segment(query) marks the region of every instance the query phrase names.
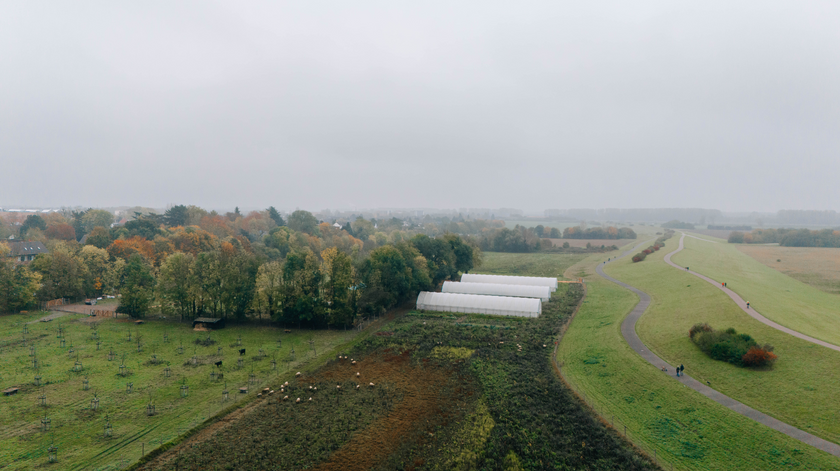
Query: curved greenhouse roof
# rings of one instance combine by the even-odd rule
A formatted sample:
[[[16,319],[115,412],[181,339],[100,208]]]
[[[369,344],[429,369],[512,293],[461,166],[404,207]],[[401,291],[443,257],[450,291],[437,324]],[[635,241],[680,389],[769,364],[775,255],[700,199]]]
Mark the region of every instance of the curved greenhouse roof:
[[[486,283],[474,283],[445,281],[441,292],[448,293],[475,294],[479,295],[506,296],[526,298],[538,298],[544,302],[549,301],[551,295],[550,288],[546,286],[518,285]]]
[[[473,313],[480,314],[527,317],[538,317],[541,313],[541,301],[537,299],[465,294],[426,292],[421,292],[418,296],[416,307],[419,310],[425,310],[445,312]]]
[[[461,282],[480,283],[505,284],[516,285],[546,286],[550,288],[551,292],[556,291],[558,284],[557,278],[543,277],[511,276],[477,274],[463,274],[461,277]]]

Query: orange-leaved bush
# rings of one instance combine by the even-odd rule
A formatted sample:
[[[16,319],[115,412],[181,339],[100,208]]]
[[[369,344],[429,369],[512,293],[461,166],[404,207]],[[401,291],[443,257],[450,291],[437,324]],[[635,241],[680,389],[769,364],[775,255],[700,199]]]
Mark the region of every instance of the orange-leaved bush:
[[[771,351],[772,347],[768,350],[766,345],[765,348],[753,346],[748,351],[742,358],[742,361],[745,366],[749,366],[758,367],[771,365],[778,357]]]

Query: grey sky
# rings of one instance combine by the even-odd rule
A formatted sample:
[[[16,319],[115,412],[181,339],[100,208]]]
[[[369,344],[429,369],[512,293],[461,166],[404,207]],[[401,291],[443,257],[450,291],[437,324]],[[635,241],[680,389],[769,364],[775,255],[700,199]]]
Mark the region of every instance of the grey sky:
[[[16,2],[4,2],[0,19],[0,159],[5,172],[0,188],[0,205],[135,205],[195,204],[207,207],[351,208],[356,207],[515,207],[527,209],[583,207],[704,207],[725,210],[840,209],[840,27],[840,3],[835,2],[393,2]]]

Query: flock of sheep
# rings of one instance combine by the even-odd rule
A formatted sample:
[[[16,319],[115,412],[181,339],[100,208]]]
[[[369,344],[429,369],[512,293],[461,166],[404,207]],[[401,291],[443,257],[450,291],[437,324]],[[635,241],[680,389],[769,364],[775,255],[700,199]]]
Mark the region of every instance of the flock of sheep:
[[[267,396],[272,396],[276,391],[267,387],[258,394],[258,397]],[[290,387],[289,382],[287,381],[280,386],[280,394],[284,394]],[[288,401],[290,399],[288,395],[284,395],[278,402]],[[339,361],[348,360],[347,356],[338,355]],[[310,385],[308,389],[312,392],[317,391],[317,387]],[[296,398],[295,403],[300,404],[303,400],[300,397]],[[356,365],[357,363],[354,359],[350,358],[350,365]],[[302,375],[301,371],[295,374],[295,378],[300,378]],[[356,371],[356,377],[361,379],[361,373]],[[375,385],[373,382],[369,382],[369,387],[374,387]],[[338,385],[335,388],[340,391],[342,386]],[[313,397],[309,397],[307,402],[313,401]],[[357,384],[356,389],[360,388],[362,384]]]

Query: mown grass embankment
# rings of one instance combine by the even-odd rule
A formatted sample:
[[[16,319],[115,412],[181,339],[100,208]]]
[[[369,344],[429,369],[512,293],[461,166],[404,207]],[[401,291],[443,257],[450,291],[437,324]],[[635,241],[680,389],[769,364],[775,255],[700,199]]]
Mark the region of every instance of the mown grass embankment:
[[[840,346],[840,302],[836,296],[819,290],[764,265],[738,250],[737,245],[722,243],[715,244],[685,237],[685,249],[671,258],[675,263],[690,267],[694,270],[720,282],[726,282],[728,287],[737,293],[764,316],[782,325],[807,335]]]
[[[674,372],[664,373],[646,362],[627,345],[620,332],[620,324],[638,300],[634,294],[595,275],[594,268],[604,257],[593,256],[567,270],[569,276],[586,276],[588,290],[587,299],[564,335],[558,353],[565,379],[577,390],[609,421],[615,421],[616,428],[622,432],[625,424],[632,440],[652,455],[655,451],[661,461],[678,469],[709,470],[737,470],[814,469],[840,469],[840,460],[746,418],[685,387],[670,377]],[[684,329],[672,319],[673,305],[662,309],[663,298],[674,296],[682,307],[698,305],[704,313],[716,308],[704,309],[710,292],[690,291],[691,296],[666,286],[662,294],[642,285],[645,278],[654,284],[673,279],[688,290],[703,281],[695,279],[683,283],[678,270],[664,264],[660,259],[677,245],[678,239],[672,238],[666,247],[639,264],[623,259],[607,270],[612,276],[640,287],[653,296],[652,310],[642,317],[642,323],[652,322],[649,316],[653,310],[663,313],[664,319],[653,318],[654,331],[661,325],[666,338],[655,338],[655,352],[672,362],[685,364],[687,372],[699,378],[706,373],[701,362],[712,362],[691,343],[687,335],[690,322]],[[694,348],[698,356],[696,362],[686,354],[666,356],[659,342]],[[765,332],[749,325],[742,329],[763,340]],[[707,364],[712,370],[735,368],[727,364]],[[630,272],[639,272],[633,280],[625,279]],[[753,388],[750,383],[740,384],[741,389]],[[650,343],[650,335],[645,332],[642,339]],[[775,393],[769,388],[762,391],[768,396]],[[716,378],[711,385],[718,389]]]

